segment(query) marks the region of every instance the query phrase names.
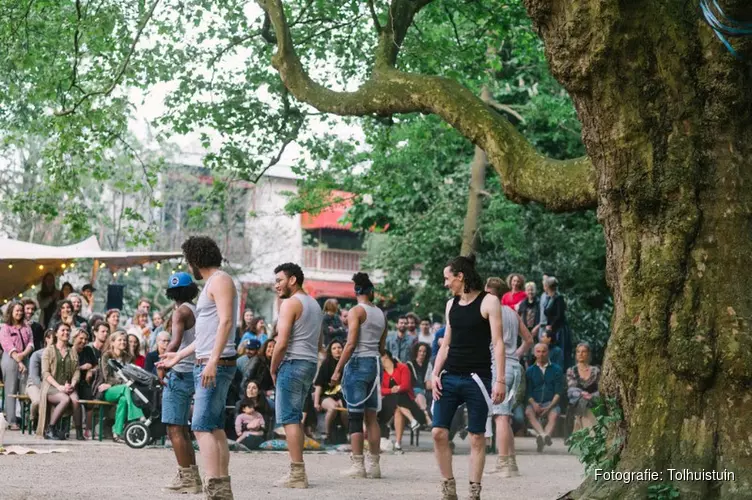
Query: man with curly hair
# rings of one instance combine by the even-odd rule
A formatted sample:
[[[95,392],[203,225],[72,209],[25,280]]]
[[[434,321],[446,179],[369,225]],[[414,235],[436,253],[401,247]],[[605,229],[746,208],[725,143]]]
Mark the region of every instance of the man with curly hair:
[[[236,352],[233,334],[236,327],[236,313],[238,309],[238,297],[232,278],[220,269],[222,257],[219,247],[210,237],[191,237],[183,243],[182,248],[184,256],[196,279],[204,279],[205,283],[197,302],[195,324],[195,340],[177,353],[166,353],[161,367],[170,368],[191,354],[195,354],[195,363],[193,370],[195,392],[192,428],[198,442],[205,473],[204,490],[207,500],[233,500],[229,472],[229,449],[224,429],[225,407],[228,392],[236,370]]]

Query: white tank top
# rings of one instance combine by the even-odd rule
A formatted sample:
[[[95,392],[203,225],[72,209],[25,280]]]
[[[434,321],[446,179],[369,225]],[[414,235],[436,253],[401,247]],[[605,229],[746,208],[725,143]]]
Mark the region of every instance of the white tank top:
[[[286,300],[298,300],[302,306],[302,312],[300,317],[293,324],[291,335],[285,357],[286,360],[303,360],[318,363],[318,349],[319,341],[322,330],[323,313],[321,308],[317,301],[308,294],[301,293],[297,293]]]
[[[376,306],[359,303],[357,307],[362,307],[366,313],[366,318],[360,327],[360,332],[357,345],[351,357],[375,357],[379,356],[379,344],[385,328],[386,320],[383,312]]]
[[[207,280],[198,299],[196,307],[195,340],[196,350],[195,349],[196,358],[201,359],[209,357],[213,351],[219,324],[219,320],[216,303],[208,295],[207,291],[212,280],[219,274],[227,274],[222,271],[217,271]],[[235,313],[238,309],[238,296],[233,284],[233,303],[230,332],[227,341],[220,358],[232,358],[237,355],[234,340],[234,334],[237,324]]]
[[[180,307],[184,306],[190,309],[194,318],[194,325],[192,328],[184,330],[181,343],[178,349],[178,352],[188,346],[195,340],[196,312],[196,305],[189,303],[183,303]],[[174,371],[182,373],[192,372],[195,361],[195,353],[194,353],[184,358],[177,364],[173,368]]]

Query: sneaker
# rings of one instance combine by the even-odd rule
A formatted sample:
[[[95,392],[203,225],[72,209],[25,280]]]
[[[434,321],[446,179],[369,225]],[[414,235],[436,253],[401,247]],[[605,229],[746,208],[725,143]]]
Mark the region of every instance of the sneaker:
[[[395,443],[394,446],[394,453],[397,454],[402,454],[404,453],[400,443]]]
[[[441,487],[442,491],[442,495],[441,500],[459,500],[456,491],[456,481],[453,477],[452,479],[443,479]]]
[[[552,444],[552,440],[550,436],[549,435],[545,435],[544,439],[547,446],[551,446]]]
[[[351,455],[350,460],[351,464],[349,468],[341,472],[343,476],[351,478],[366,478],[366,472],[364,464],[364,455]]]
[[[380,459],[380,455],[369,454],[367,460],[367,477],[374,479],[381,479]]]
[[[411,422],[410,427],[413,432],[417,431],[421,426],[421,425],[417,420],[413,420],[415,421]]]
[[[275,483],[276,487],[292,488],[303,489],[308,488],[309,484],[305,470],[305,466],[304,462],[298,463],[291,462],[290,467],[290,471],[287,475]]]
[[[536,437],[537,449],[539,453],[543,451],[545,444],[543,436],[539,435]]]

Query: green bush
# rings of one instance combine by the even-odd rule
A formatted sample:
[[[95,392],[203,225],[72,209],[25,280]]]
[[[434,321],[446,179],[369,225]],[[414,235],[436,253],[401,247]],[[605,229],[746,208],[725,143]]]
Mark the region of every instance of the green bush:
[[[623,412],[614,398],[599,398],[592,410],[596,418],[596,422],[594,426],[576,431],[567,440],[569,451],[577,454],[579,459],[584,466],[586,475],[592,474],[596,469],[615,470],[618,464],[620,451],[623,443],[623,437],[619,431],[619,426],[623,419]]]

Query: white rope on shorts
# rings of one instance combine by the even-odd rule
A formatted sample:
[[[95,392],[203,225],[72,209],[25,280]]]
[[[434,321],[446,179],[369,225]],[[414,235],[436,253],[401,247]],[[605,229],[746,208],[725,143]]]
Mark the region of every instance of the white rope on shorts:
[[[376,356],[372,357],[376,359],[376,374],[373,385],[371,389],[363,400],[356,403],[349,403],[345,397],[344,382],[344,376],[343,379],[343,384],[342,397],[347,407],[348,406],[356,407],[363,404],[368,401],[373,394],[375,390],[379,387],[380,383],[379,377],[381,369],[380,357]],[[381,398],[379,398],[378,404],[377,411],[381,411]],[[370,356],[366,357],[360,357],[367,360]]]

